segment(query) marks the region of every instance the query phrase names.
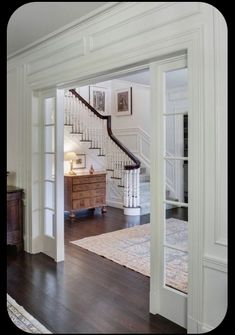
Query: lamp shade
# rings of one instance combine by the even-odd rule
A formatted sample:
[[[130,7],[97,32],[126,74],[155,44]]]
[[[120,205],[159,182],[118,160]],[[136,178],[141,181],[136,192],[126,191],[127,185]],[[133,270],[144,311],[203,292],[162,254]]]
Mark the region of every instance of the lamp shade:
[[[77,156],[75,152],[68,152],[64,153],[64,160],[67,161],[72,161],[77,159]]]

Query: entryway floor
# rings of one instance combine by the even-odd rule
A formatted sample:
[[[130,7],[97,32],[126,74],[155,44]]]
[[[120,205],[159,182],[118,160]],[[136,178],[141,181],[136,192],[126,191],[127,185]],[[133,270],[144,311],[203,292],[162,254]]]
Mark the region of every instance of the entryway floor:
[[[94,215],[82,217],[72,222],[65,220],[65,261],[57,264],[49,257],[43,254],[31,255],[24,252],[18,255],[9,250],[7,260],[7,291],[14,299],[47,328],[54,333],[152,333],[156,334],[171,333],[186,333],[185,329],[162,317],[149,314],[149,277],[145,276],[102,257],[74,245],[68,242],[81,238],[121,229],[149,222],[149,214],[138,217],[123,216],[123,210],[108,207],[107,214],[101,215],[99,209],[95,211]]]

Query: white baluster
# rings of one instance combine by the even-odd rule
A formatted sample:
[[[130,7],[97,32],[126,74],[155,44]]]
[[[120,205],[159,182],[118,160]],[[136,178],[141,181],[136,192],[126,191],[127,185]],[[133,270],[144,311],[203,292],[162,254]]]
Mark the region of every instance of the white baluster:
[[[75,122],[74,117],[74,97],[72,94],[71,99],[71,124],[73,125],[72,130],[73,132],[74,130],[74,126]]]
[[[125,170],[124,175],[124,206],[127,207],[129,206],[128,195],[129,191],[128,193],[129,183],[129,171],[127,170]]]
[[[87,140],[87,112],[86,107],[85,105],[83,111],[84,115],[83,113],[84,119],[84,140]]]
[[[123,153],[122,152],[121,159],[121,167],[122,173],[121,177],[122,179],[120,183],[121,186],[124,186],[124,158],[125,158]]]
[[[132,207],[133,205],[133,200],[132,195],[133,197],[133,170],[128,170],[129,172],[129,179],[128,198],[129,207]]]
[[[79,123],[78,114],[78,100],[79,99],[75,98],[75,130],[77,134],[78,132],[78,121]]]
[[[82,108],[82,104],[79,100],[79,133],[82,133],[82,119],[81,112]]]
[[[138,168],[137,171],[136,180],[137,196],[137,202],[136,206],[139,207],[140,205],[140,186],[139,182],[140,174],[140,168]]]
[[[103,155],[105,155],[105,133],[106,135],[105,126],[104,128],[105,124],[105,120],[102,120],[102,138],[101,153]]]
[[[64,101],[64,123],[66,126],[67,122],[67,92],[65,92]]]
[[[82,128],[82,140],[85,140],[85,120],[84,113],[85,115],[84,110],[84,106],[82,103],[81,114]]]
[[[133,172],[133,207],[137,207],[137,169],[134,169]]]
[[[67,116],[68,116],[67,120],[67,124],[70,124],[70,91],[68,94],[68,99],[67,112]]]

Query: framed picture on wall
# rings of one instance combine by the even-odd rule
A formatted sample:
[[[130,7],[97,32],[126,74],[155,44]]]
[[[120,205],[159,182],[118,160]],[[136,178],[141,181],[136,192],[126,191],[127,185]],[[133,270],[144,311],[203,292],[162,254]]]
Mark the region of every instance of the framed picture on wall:
[[[132,113],[132,87],[130,87],[126,89],[119,89],[115,91],[115,114],[116,116],[131,115]]]
[[[86,167],[86,155],[84,154],[77,154],[76,153],[77,157],[75,161],[73,161],[73,169],[85,169]]]
[[[106,88],[95,86],[89,86],[89,101],[90,105],[96,109],[99,113],[104,114],[108,114],[109,112],[109,104],[108,89]]]

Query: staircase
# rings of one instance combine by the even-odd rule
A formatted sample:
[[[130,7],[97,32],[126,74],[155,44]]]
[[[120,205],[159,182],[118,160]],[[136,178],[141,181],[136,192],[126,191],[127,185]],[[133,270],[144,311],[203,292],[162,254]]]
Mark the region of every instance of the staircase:
[[[140,161],[116,138],[112,132],[111,125],[111,116],[106,116],[102,115],[97,111],[82,97],[77,93],[75,89],[72,89],[65,93],[65,102],[64,107],[65,111],[64,116],[64,125],[71,128],[71,134],[79,136],[81,142],[91,143],[89,149],[97,150],[97,156],[105,158],[106,168],[108,174],[108,178],[115,180],[117,187],[123,188],[123,202],[124,214],[129,215],[140,215],[140,177],[142,183],[147,181],[142,169],[142,175],[140,176]]]

